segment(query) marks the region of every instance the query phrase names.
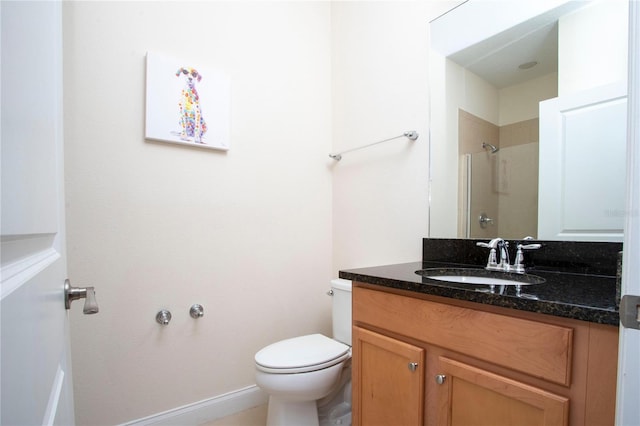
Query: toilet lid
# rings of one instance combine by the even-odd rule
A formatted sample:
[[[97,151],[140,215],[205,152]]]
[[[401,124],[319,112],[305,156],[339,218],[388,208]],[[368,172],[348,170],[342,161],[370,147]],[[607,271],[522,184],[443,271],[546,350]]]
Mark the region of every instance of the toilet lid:
[[[350,347],[344,344],[320,334],[314,334],[284,340],[277,342],[266,347],[256,353],[255,358],[256,363],[262,370],[276,372],[279,370],[287,370],[286,372],[312,371],[316,367],[320,366],[323,368],[341,361],[349,356]]]

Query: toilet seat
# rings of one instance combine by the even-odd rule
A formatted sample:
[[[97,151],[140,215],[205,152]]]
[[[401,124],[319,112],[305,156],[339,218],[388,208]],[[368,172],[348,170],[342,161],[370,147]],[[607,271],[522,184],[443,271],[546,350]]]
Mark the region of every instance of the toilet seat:
[[[256,367],[261,371],[274,374],[289,374],[310,372],[330,367],[343,361],[351,356],[349,346],[320,334],[312,334],[279,341],[264,348],[255,355]]]

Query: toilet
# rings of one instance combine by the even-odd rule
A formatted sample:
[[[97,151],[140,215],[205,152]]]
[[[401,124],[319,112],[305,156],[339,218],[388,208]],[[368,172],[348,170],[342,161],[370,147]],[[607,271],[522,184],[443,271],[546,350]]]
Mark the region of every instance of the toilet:
[[[331,280],[333,339],[320,334],[313,334],[283,340],[267,346],[255,354],[256,384],[269,395],[267,426],[321,426],[334,424],[351,425],[351,281],[339,279]]]

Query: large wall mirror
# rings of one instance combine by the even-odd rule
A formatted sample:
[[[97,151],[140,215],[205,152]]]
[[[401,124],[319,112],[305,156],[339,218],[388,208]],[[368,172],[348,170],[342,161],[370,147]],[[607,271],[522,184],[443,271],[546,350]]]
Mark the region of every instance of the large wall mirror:
[[[545,0],[507,1],[468,0],[431,22],[430,83],[431,102],[430,237],[459,238],[501,238],[521,239],[527,236],[547,240],[622,241],[624,224],[628,18],[628,0],[599,0],[587,1]]]

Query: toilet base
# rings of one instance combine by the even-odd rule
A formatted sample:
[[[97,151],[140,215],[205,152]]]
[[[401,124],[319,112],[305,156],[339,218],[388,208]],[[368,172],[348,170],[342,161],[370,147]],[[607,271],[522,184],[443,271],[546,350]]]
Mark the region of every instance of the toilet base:
[[[270,396],[268,406],[267,426],[319,426],[317,404],[315,400],[311,401],[291,401],[272,396]]]

